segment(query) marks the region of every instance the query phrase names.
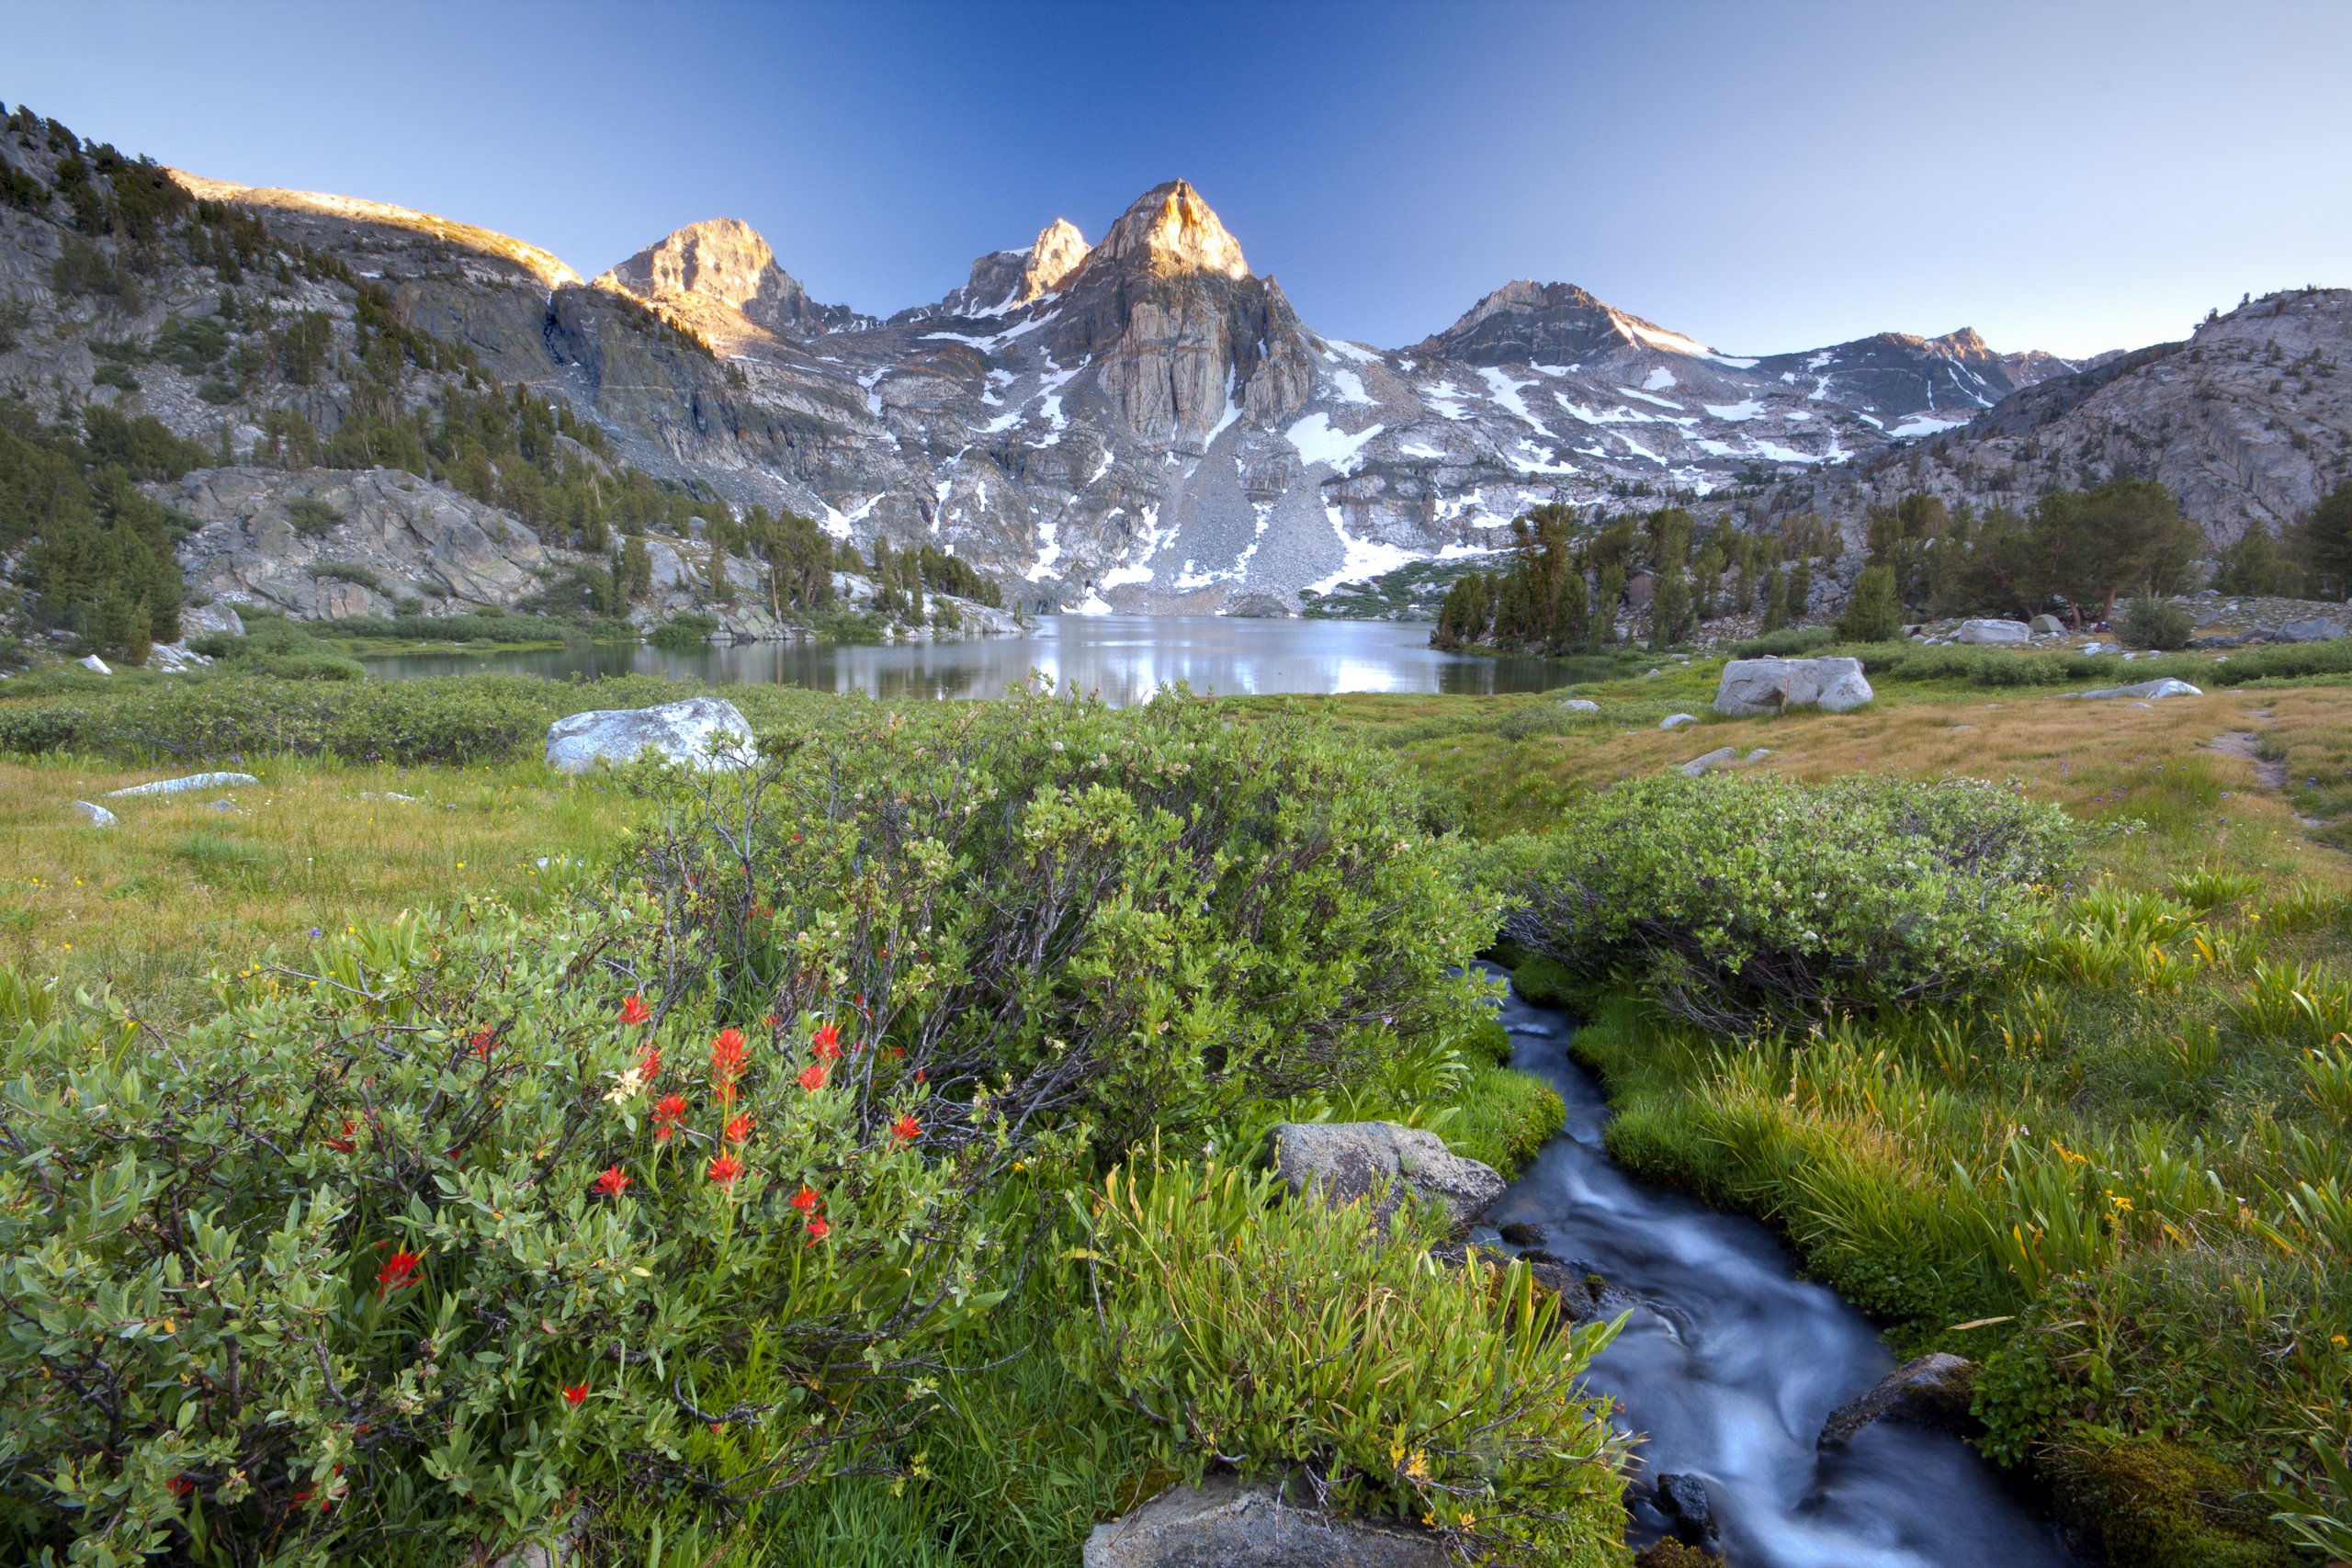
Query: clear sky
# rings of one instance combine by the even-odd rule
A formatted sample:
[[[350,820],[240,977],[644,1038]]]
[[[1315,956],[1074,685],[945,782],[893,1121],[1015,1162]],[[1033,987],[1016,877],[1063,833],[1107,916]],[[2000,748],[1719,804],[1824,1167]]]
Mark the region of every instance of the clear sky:
[[[513,4],[0,0],[0,94],[123,147],[219,178],[340,192],[426,209],[545,244],[589,276],[684,221],[729,214],[754,224],[817,298],[881,313],[940,297],[983,251],[1022,244],[1057,215],[1096,238],[1133,197],[1165,177],[1190,177],[1317,330],[1393,347],[1422,337],[1514,276],[1576,282],[1634,312],[1737,353],[1789,351],[1887,329],[1932,333],[1973,324],[1996,346],[2083,353],[2180,336],[2208,308],[2281,287],[2352,282],[2352,2],[1943,0],[1384,5],[1381,0],[1100,4]]]

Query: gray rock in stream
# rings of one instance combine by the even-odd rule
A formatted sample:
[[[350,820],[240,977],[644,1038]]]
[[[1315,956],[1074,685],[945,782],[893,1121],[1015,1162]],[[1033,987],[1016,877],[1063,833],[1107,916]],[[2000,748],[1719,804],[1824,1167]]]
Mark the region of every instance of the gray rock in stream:
[[[1338,1518],[1284,1504],[1271,1488],[1243,1485],[1227,1477],[1212,1477],[1200,1487],[1172,1487],[1122,1517],[1095,1526],[1082,1547],[1083,1568],[1445,1568],[1449,1558],[1437,1536],[1408,1525]]]
[[[1975,1363],[1948,1353],[1935,1352],[1905,1363],[1864,1393],[1835,1409],[1826,1419],[1816,1444],[1822,1449],[1843,1444],[1866,1427],[1882,1420],[1899,1420],[1965,1437],[1982,1430],[1969,1408],[1978,1371]]]
[[[1656,1478],[1654,1504],[1667,1521],[1676,1540],[1691,1546],[1704,1546],[1713,1541],[1719,1533],[1704,1483],[1699,1476],[1677,1473],[1662,1473]]]
[[[1367,1198],[1374,1199],[1378,1217],[1385,1222],[1409,1195],[1442,1202],[1455,1231],[1465,1228],[1503,1194],[1506,1184],[1500,1174],[1484,1164],[1452,1153],[1436,1134],[1383,1121],[1348,1123],[1283,1123],[1271,1132],[1272,1164],[1295,1194],[1312,1193],[1334,1208]]]

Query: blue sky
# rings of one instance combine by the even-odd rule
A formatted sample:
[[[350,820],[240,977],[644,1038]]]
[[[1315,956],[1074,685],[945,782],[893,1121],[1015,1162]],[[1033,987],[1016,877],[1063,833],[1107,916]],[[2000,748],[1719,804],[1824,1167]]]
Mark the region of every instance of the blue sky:
[[[1391,346],[1419,339],[1513,276],[1577,282],[1624,308],[1737,353],[1788,351],[1887,329],[1933,333],[1973,324],[1996,346],[2082,353],[2181,335],[2209,308],[2283,286],[2352,283],[2352,4],[2007,3],[1309,4],[216,4],[0,0],[0,94],[123,147],[220,178],[343,192],[424,208],[545,244],[590,275],[684,221],[727,214],[752,221],[818,298],[882,312],[939,297],[981,251],[1024,243],[1051,218],[1067,215],[1093,240],[1141,190],[1178,174],[1193,180],[1317,330]]]

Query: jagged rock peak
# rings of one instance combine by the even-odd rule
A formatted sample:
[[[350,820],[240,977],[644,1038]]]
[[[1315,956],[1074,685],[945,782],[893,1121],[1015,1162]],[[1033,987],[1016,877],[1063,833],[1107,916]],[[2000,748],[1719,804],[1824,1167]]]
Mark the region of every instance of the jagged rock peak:
[[[1544,362],[1572,363],[1619,349],[1634,347],[1689,355],[1711,355],[1707,345],[1620,310],[1572,284],[1515,279],[1484,297],[1451,326],[1417,345],[1417,352],[1444,355],[1476,364]]]
[[[797,293],[799,286],[778,267],[771,246],[753,228],[737,219],[721,218],[695,222],[679,229],[601,275],[595,283],[648,298],[666,293],[693,294],[741,310],[783,286]]]
[[[975,259],[967,287],[942,302],[944,310],[989,316],[1012,310],[1057,290],[1091,252],[1080,231],[1067,220],[1058,218],[1041,231],[1030,249],[995,252]]]
[[[777,265],[773,249],[758,231],[738,219],[719,218],[685,225],[599,276],[594,284],[654,302],[687,298],[729,308],[757,325],[780,333],[809,333],[853,323],[854,317],[845,307],[815,305],[802,286]]]
[[[1238,279],[1250,275],[1241,249],[1211,208],[1187,181],[1177,179],[1154,187],[1136,201],[1114,224],[1096,254],[1109,261],[1141,263],[1155,274],[1209,273]]]

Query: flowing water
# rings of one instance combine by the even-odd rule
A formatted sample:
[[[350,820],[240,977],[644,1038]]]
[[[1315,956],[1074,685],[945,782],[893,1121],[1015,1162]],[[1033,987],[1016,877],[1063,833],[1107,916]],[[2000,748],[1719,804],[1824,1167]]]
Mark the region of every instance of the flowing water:
[[[1644,1302],[1587,1373],[1589,1385],[1621,1403],[1621,1422],[1639,1435],[1637,1476],[1685,1473],[1703,1480],[1725,1561],[1738,1568],[2063,1568],[2074,1562],[2049,1525],[1960,1438],[1895,1422],[1874,1423],[1842,1448],[1817,1453],[1815,1442],[1826,1415],[1892,1371],[1895,1362],[1864,1316],[1828,1290],[1798,1278],[1792,1258],[1763,1226],[1635,1183],[1608,1161],[1600,1143],[1609,1111],[1597,1081],[1567,1055],[1570,1027],[1563,1014],[1532,1006],[1512,993],[1500,1015],[1514,1040],[1513,1066],[1551,1081],[1566,1101],[1567,1122],[1487,1214],[1476,1239],[1499,1247],[1494,1226],[1529,1221],[1545,1231],[1544,1248],[1632,1292]],[[1658,1538],[1668,1522],[1644,1500],[1634,1511],[1636,1545]]]
[[[1161,684],[1186,682],[1199,694],[1396,693],[1485,694],[1550,690],[1592,675],[1568,660],[1469,657],[1431,649],[1428,623],[1219,617],[1040,616],[1031,636],[899,645],[750,643],[673,651],[640,644],[589,644],[563,649],[485,654],[426,652],[365,660],[372,673],[391,678],[490,671],[582,678],[635,673],[695,678],[716,684],[764,682],[886,698],[997,698],[1037,671],[1053,678],[1061,691],[1096,692],[1116,705],[1145,700]]]

